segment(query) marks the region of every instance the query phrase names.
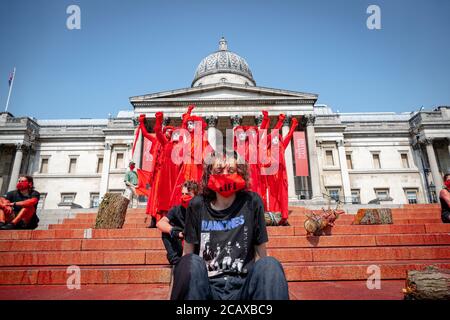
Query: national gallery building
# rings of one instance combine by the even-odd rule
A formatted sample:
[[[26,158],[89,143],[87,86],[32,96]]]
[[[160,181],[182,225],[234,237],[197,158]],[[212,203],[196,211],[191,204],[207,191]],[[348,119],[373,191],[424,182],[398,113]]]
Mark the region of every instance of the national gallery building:
[[[228,49],[227,41],[222,38],[216,51],[205,57],[197,67],[193,80],[189,87],[131,97],[130,101],[135,111],[120,111],[116,117],[105,119],[85,119],[43,120],[26,117],[16,117],[9,113],[0,113],[0,185],[2,193],[14,189],[19,175],[24,173],[34,177],[35,187],[42,195],[39,206],[47,210],[68,207],[89,208],[97,206],[103,194],[107,192],[122,192],[125,188],[123,178],[129,161],[140,114],[145,114],[149,120],[147,124],[150,133],[154,122],[155,112],[164,111],[166,125],[181,126],[181,116],[190,104],[196,104],[193,115],[202,116],[207,123],[210,142],[214,143],[216,129],[224,131],[238,125],[258,125],[261,120],[261,110],[267,110],[271,119],[271,128],[276,124],[279,113],[285,113],[287,117],[282,128],[284,133],[288,133],[292,116],[302,120],[296,130],[304,132],[307,175],[297,175],[297,149],[292,140],[285,154],[288,176],[289,198],[292,203],[309,204],[319,203],[328,197],[337,198],[346,203],[365,204],[376,202],[398,204],[435,202],[442,185],[442,176],[450,170],[450,106],[437,106],[432,110],[409,113],[380,112],[368,113],[337,113],[325,105],[317,105],[318,94],[263,87],[258,86],[245,59]],[[137,141],[136,149],[133,158],[138,168],[148,154],[141,136]]]

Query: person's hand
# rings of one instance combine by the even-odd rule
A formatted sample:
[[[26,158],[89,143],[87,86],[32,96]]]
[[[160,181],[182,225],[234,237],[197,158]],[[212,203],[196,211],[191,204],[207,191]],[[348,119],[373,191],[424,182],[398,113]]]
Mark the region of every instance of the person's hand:
[[[177,238],[182,238],[183,237],[182,230],[181,228],[177,227],[172,227],[171,232],[170,230],[170,235],[171,237],[176,239]],[[181,237],[180,236],[181,233]]]
[[[298,124],[298,122],[297,118],[293,117],[292,120],[291,124],[295,129]]]
[[[192,104],[188,106],[188,109],[187,113],[189,113],[196,107],[194,106],[196,105]]]
[[[278,118],[280,122],[281,121],[284,121],[286,117],[286,115],[284,114],[280,114]]]
[[[163,118],[163,112],[156,112],[155,115],[156,118]]]
[[[145,117],[146,119],[145,114],[140,114],[139,118],[139,122],[143,124],[145,121]]]
[[[269,117],[268,116],[268,111],[267,110],[263,110],[262,113],[265,118]]]
[[[183,239],[184,237],[183,233],[181,231],[178,236],[180,239]]]

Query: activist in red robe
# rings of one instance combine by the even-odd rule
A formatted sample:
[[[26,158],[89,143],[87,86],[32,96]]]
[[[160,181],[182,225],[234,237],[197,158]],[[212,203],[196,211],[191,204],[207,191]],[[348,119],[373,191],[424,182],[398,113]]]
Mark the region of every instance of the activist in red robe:
[[[189,116],[183,119],[184,128],[188,131],[186,136],[180,136],[180,142],[177,147],[183,148],[182,151],[182,164],[171,196],[170,207],[180,205],[181,191],[182,186],[185,181],[194,181],[200,184],[203,172],[203,160],[207,154],[213,150],[208,141],[208,137],[206,129],[206,122],[202,117],[196,116]],[[196,133],[200,136],[195,137]]]
[[[269,174],[266,177],[268,189],[268,211],[273,212],[281,212],[282,218],[279,225],[286,224],[288,217],[288,184],[285,157],[285,151],[288,146],[294,132],[298,124],[297,119],[293,117],[291,127],[287,135],[283,139],[281,132],[272,131],[268,138],[269,152],[271,161],[270,166],[275,169],[273,172],[266,172]],[[280,128],[284,120],[281,120],[281,116],[280,114],[278,125],[281,122]],[[274,129],[279,129],[277,125]]]
[[[172,161],[171,156],[174,145],[179,142],[172,139],[172,134],[176,129],[171,126],[166,126],[162,130],[163,116],[163,112],[157,112],[154,130],[156,135],[156,138],[148,133],[144,125],[145,115],[140,116],[141,129],[144,137],[152,140],[152,146],[151,151],[153,151],[153,145],[155,145],[155,151],[151,188],[151,194],[148,200],[146,213],[151,215],[154,219],[152,225],[156,223],[167,213],[170,208],[170,195],[175,183],[179,170],[179,166]],[[186,119],[189,117],[194,105],[189,105],[187,113],[183,114],[183,119],[182,128]]]
[[[265,210],[269,212],[269,190],[267,174],[271,174],[267,168],[271,166],[270,151],[270,136],[268,133],[269,122],[270,123],[267,111],[263,111],[263,121],[260,128],[258,144],[258,175],[259,181],[260,195],[263,200]],[[283,113],[278,116],[278,121],[272,130],[278,130],[281,128],[286,117]]]
[[[260,126],[237,126],[234,130],[234,150],[248,163],[249,173],[249,184],[248,189],[259,194],[262,198],[265,189],[265,185],[261,176],[261,171],[258,152],[259,139],[259,135],[262,130],[267,130],[269,124],[269,120],[267,111],[263,111],[263,120]]]
[[[152,143],[150,151],[153,160],[152,163],[152,169],[150,177],[151,178],[150,185],[150,195],[147,201],[146,213],[152,216],[156,220],[152,223],[155,224],[157,217],[156,204],[156,200],[158,192],[157,188],[156,177],[160,169],[160,165],[162,153],[162,147],[157,138],[153,135],[149,134],[145,127],[145,115],[141,114],[139,118],[139,122],[140,130],[142,134],[145,139],[149,139]]]

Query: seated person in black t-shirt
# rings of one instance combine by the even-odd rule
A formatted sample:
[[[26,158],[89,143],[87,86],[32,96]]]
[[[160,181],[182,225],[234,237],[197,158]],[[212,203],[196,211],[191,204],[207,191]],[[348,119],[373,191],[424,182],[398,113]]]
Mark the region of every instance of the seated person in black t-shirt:
[[[248,168],[246,163],[239,158],[235,151],[225,156],[214,152],[205,161],[202,180],[202,194],[191,200],[186,212],[184,235],[185,242],[183,256],[175,267],[173,287],[171,294],[171,300],[289,300],[288,287],[283,268],[275,258],[267,256],[266,245],[268,238],[264,216],[264,209],[262,200],[258,194],[246,190],[248,185]]]
[[[25,229],[34,229],[37,227],[39,220],[36,214],[38,204],[40,196],[39,192],[35,191],[33,185],[33,178],[29,176],[20,176],[16,188],[16,190],[8,192],[2,199],[0,203],[0,230]]]
[[[158,229],[162,231],[162,239],[167,252],[167,259],[171,265],[176,265],[182,256],[183,250],[182,242],[183,236],[183,232],[185,225],[185,219],[186,209],[191,199],[198,194],[199,187],[196,181],[184,181],[182,188],[181,205],[172,207],[166,216],[162,218],[156,225]]]

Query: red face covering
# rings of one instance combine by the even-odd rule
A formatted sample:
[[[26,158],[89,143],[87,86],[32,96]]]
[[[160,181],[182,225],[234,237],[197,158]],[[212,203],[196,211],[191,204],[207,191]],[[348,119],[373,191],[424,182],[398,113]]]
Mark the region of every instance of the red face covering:
[[[444,183],[444,184],[448,190],[449,188],[450,190],[450,180],[446,180]]]
[[[185,208],[187,208],[191,199],[194,198],[190,195],[186,194],[181,196],[181,205]]]
[[[29,189],[29,183],[26,181],[20,181],[22,182],[18,182],[16,186],[17,190],[22,191]]]
[[[218,193],[224,197],[229,197],[233,194],[240,190],[244,189],[246,184],[244,180],[239,174],[236,173],[232,174],[211,174],[209,178],[208,184],[208,188]]]

